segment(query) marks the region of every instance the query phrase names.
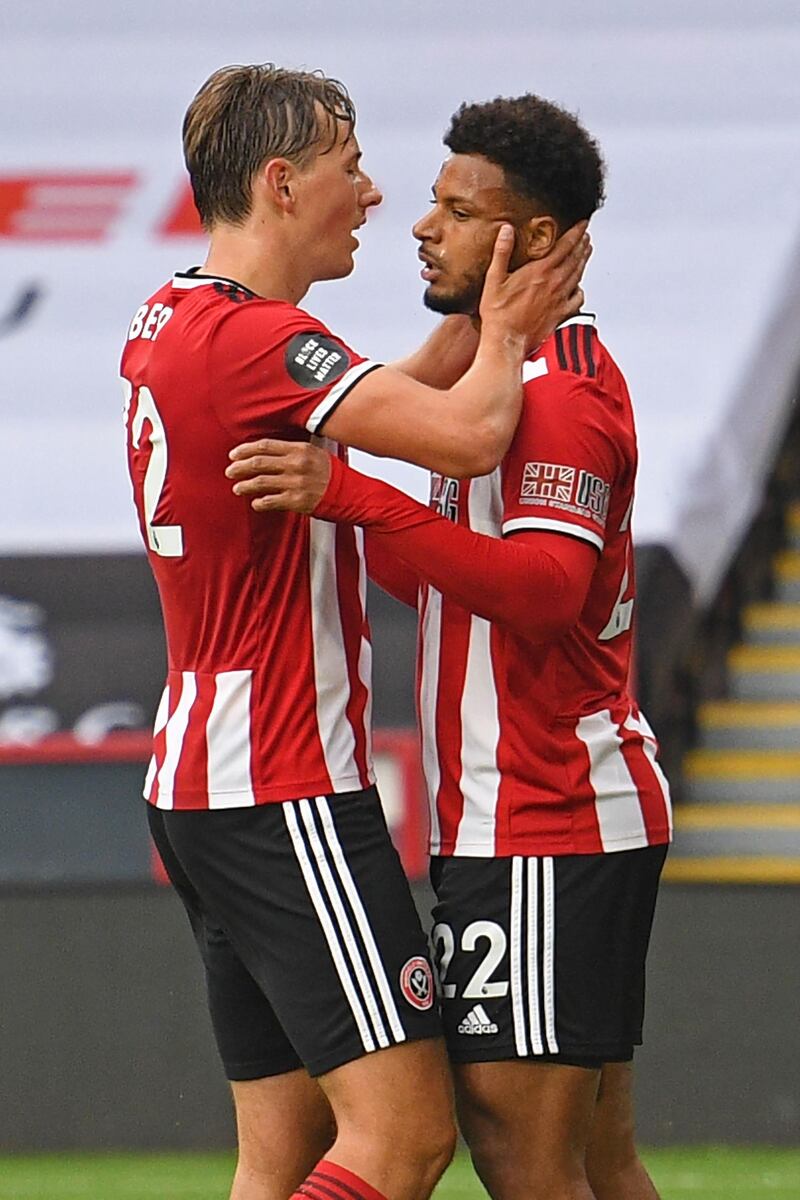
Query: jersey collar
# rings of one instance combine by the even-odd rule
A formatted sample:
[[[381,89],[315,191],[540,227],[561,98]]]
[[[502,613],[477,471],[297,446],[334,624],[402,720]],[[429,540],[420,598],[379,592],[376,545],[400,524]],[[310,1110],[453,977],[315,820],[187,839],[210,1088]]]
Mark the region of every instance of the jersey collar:
[[[587,325],[594,326],[596,322],[596,314],[588,312],[579,312],[558,325],[556,328],[561,329],[574,325]]]
[[[209,285],[220,284],[237,288],[256,299],[256,294],[244,285],[235,280],[217,275],[200,273],[200,267],[194,267],[184,272],[176,272],[173,277],[172,284],[173,288],[180,290],[186,290]]]

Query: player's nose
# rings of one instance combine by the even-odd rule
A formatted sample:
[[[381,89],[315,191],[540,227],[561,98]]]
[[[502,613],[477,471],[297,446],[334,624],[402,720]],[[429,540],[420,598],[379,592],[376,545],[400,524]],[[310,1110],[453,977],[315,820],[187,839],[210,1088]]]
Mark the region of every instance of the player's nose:
[[[365,180],[365,185],[359,195],[359,204],[364,210],[379,205],[383,200],[383,194],[377,185],[367,176]]]
[[[436,240],[437,236],[435,223],[432,213],[426,213],[412,227],[412,236],[419,241],[427,241]]]

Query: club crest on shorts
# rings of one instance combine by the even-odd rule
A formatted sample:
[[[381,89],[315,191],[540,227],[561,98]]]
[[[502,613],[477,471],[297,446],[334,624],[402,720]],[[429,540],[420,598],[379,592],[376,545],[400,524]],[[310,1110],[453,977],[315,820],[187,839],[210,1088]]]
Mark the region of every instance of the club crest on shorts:
[[[428,1009],[432,1006],[434,997],[434,988],[431,967],[427,960],[420,956],[409,959],[403,966],[400,973],[400,985],[403,996],[412,1007],[423,1011]]]

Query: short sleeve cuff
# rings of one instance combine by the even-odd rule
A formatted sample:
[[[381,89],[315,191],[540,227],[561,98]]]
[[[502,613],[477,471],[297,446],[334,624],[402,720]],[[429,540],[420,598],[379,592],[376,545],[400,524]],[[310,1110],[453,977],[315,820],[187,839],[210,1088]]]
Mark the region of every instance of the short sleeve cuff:
[[[534,531],[555,532],[575,537],[588,542],[602,552],[604,545],[604,538],[600,533],[578,524],[553,518],[541,517],[527,517],[515,518],[503,522],[501,533],[505,534],[527,530]]]
[[[383,364],[374,362],[370,360],[364,360],[350,368],[326,393],[324,397],[311,413],[306,422],[306,428],[309,433],[316,434],[320,431],[322,425],[357,382],[370,372],[380,368]]]

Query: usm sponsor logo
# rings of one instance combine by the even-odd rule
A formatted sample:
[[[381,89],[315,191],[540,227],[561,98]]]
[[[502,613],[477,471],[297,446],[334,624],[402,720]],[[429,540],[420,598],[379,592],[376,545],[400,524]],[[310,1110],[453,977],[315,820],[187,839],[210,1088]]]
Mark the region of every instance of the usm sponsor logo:
[[[610,496],[610,485],[600,477],[586,470],[571,465],[540,462],[529,462],[524,465],[519,501],[523,505],[543,505],[590,518],[602,528],[606,526]]]
[[[578,507],[586,510],[598,523],[604,527],[607,519],[610,497],[610,485],[601,478],[582,469],[579,474],[576,492],[576,503]]]
[[[458,1033],[470,1036],[488,1035],[498,1033],[499,1028],[496,1022],[492,1021],[483,1006],[478,1004],[471,1009],[457,1028]]]

